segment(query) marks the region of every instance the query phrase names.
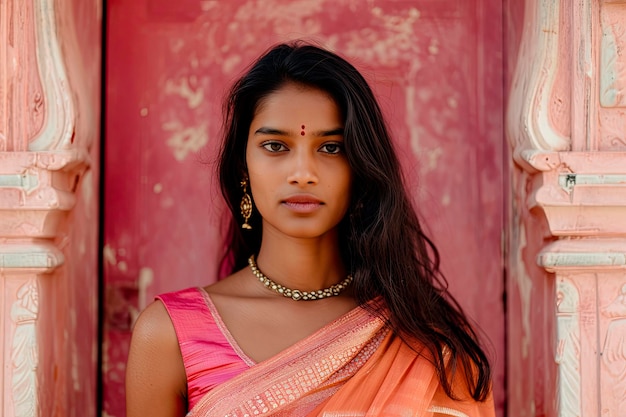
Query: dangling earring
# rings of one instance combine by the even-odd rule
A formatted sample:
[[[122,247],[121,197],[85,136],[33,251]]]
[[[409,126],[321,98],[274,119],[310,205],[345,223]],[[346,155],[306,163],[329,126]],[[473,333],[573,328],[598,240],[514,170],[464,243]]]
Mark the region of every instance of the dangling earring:
[[[242,225],[242,229],[253,229],[248,223],[249,218],[251,217],[252,211],[252,203],[250,195],[247,192],[247,178],[240,182],[243,189],[243,196],[240,205],[241,214],[244,219],[244,223]]]

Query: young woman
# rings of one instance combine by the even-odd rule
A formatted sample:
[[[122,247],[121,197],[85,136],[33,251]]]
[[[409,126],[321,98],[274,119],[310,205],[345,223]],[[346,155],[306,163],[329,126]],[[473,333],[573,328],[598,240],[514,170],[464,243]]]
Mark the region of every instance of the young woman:
[[[399,164],[379,107],[366,81],[352,65],[333,53],[309,44],[280,44],[261,57],[233,87],[225,106],[224,140],[220,158],[220,186],[232,215],[225,259],[233,274],[212,285],[162,295],[140,315],[134,330],[127,370],[127,417],[192,416],[494,416],[488,361],[468,320],[445,288],[435,247],[423,233],[404,186]]]

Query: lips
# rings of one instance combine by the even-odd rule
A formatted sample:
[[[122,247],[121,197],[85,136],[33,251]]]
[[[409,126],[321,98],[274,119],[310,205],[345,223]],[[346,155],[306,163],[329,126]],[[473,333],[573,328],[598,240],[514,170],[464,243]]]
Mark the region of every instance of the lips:
[[[291,210],[300,213],[309,213],[314,211],[320,208],[324,203],[320,200],[313,196],[307,195],[294,195],[296,196],[291,196],[282,201],[282,204]]]

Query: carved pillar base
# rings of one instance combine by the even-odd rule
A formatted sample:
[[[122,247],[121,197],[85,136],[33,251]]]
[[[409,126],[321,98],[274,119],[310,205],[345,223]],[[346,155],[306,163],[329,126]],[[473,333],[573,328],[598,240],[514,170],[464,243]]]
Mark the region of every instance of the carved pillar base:
[[[0,399],[0,410],[4,416],[34,416],[38,415],[39,406],[38,401],[38,375],[37,377],[39,355],[37,341],[36,323],[39,311],[37,278],[35,273],[24,271],[24,274],[10,274],[0,273],[0,284],[2,299],[0,317],[4,325],[4,332],[0,332],[0,340],[4,354],[4,365],[0,371],[2,383],[5,388]]]
[[[540,264],[555,275],[557,291],[556,300],[557,339],[555,360],[558,365],[558,407],[560,416],[599,416],[603,415],[618,416],[626,415],[626,352],[624,348],[626,341],[626,239],[590,239],[568,239],[560,240],[546,247],[539,257]]]
[[[557,329],[557,349],[555,358],[558,366],[560,416],[575,416],[626,415],[626,318],[626,238],[570,238],[557,241],[545,248],[539,256],[540,264],[555,275],[557,288],[556,305]],[[620,213],[626,217],[626,199]]]
[[[17,152],[13,153],[0,153],[0,295],[2,299],[0,311],[0,322],[4,324],[0,337],[3,352],[2,381],[5,388],[0,404],[3,416],[39,416],[42,400],[40,390],[49,388],[50,378],[44,377],[54,365],[54,361],[46,360],[42,352],[41,340],[51,343],[50,328],[54,328],[54,314],[50,314],[42,321],[40,315],[40,302],[42,291],[53,278],[51,274],[63,264],[65,258],[59,245],[65,233],[67,215],[75,203],[73,186],[84,169],[85,157],[73,152],[60,152],[46,153]],[[47,291],[48,300],[55,295]]]
[[[554,359],[557,365],[557,397],[556,408],[558,416],[626,416],[626,298],[626,153],[570,152],[537,155],[538,160],[551,161],[553,165],[540,168],[553,168],[536,175],[542,182],[529,199],[530,207],[540,207],[545,214],[551,233],[559,239],[544,247],[538,257],[538,264],[555,275],[556,291],[555,307],[556,337]]]

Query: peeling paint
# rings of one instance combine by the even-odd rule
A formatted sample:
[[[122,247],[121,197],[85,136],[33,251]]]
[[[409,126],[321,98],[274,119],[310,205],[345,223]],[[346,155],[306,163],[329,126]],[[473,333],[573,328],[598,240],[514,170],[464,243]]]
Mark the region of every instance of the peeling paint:
[[[408,128],[409,136],[409,141],[412,151],[415,155],[419,155],[421,151],[420,146],[420,140],[419,129],[415,127],[415,128],[412,127],[414,115],[416,114],[415,97],[415,86],[411,85],[407,85],[405,89],[405,103],[406,111],[405,122]]]
[[[197,86],[198,82],[196,76],[191,76],[189,77],[183,77],[177,82],[170,79],[166,81],[165,88],[165,94],[174,95],[178,95],[187,100],[188,109],[196,109],[201,105],[204,99],[204,91],[202,87],[192,87]]]
[[[434,170],[437,168],[440,157],[444,154],[444,150],[442,148],[438,147],[437,148],[430,150],[429,149],[426,153],[427,159],[428,157],[427,164],[427,170],[430,171]]]
[[[144,107],[140,109],[140,116],[142,117],[146,117],[148,115],[149,111],[147,107]]]
[[[242,60],[240,55],[231,55],[226,58],[223,62],[222,67],[222,71],[225,73],[232,73],[236,67],[240,64],[241,60]]]
[[[117,265],[118,269],[122,272],[126,272],[128,271],[128,267],[126,262],[124,261],[119,261]]]
[[[167,140],[167,145],[172,148],[175,159],[179,161],[183,161],[187,157],[190,152],[195,152],[201,149],[208,141],[207,125],[203,124],[199,126],[189,127],[183,127],[180,122],[171,122],[163,125],[162,128],[166,131],[171,131],[174,133]]]
[[[160,183],[158,183],[153,186],[153,192],[156,194],[160,194],[163,190],[163,185]]]
[[[154,271],[150,268],[144,267],[140,269],[138,281],[139,297],[138,301],[140,310],[143,310],[147,305],[147,300],[146,296],[148,287],[154,282]]]
[[[111,265],[116,265],[117,263],[116,255],[115,251],[110,245],[106,244],[103,249],[103,256],[105,263],[107,263]]]
[[[431,55],[438,55],[439,51],[439,43],[436,39],[432,39],[429,46],[428,45],[428,50]]]
[[[117,251],[107,244],[103,249],[103,255],[105,263],[117,268],[120,272],[128,272],[128,266],[126,261],[118,261],[117,255],[124,256],[126,252],[124,249],[118,249]]]
[[[139,276],[137,281],[138,291],[138,307],[137,311],[131,311],[132,317],[131,316],[133,326],[140,312],[144,310],[148,303],[148,288],[153,284],[154,280],[154,271],[150,268],[144,267],[140,269]],[[119,364],[122,368],[120,369],[124,370],[124,364]]]
[[[218,2],[214,0],[201,0],[200,3],[201,10],[204,12],[208,12],[212,9],[219,6],[219,2]]]

